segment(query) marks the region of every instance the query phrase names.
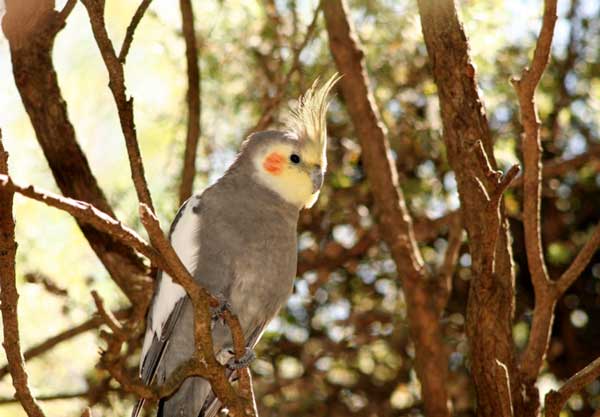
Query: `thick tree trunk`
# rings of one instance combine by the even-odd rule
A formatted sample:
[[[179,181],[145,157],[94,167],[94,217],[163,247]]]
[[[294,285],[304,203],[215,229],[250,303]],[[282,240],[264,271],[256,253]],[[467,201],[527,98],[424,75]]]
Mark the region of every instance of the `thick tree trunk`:
[[[472,277],[467,310],[467,331],[471,353],[471,369],[475,384],[478,404],[478,416],[489,417],[511,413],[514,405],[514,415],[531,415],[522,411],[525,399],[520,389],[511,332],[514,303],[514,273],[508,225],[501,206],[501,228],[496,245],[494,260],[485,259],[484,249],[489,237],[489,222],[485,208],[487,203],[478,190],[478,180],[489,192],[496,184],[483,167],[473,150],[476,142],[480,140],[492,170],[496,168],[492,140],[487,121],[484,106],[478,92],[475,69],[469,57],[467,38],[458,17],[453,0],[419,0],[418,4],[424,37],[431,63],[434,79],[438,89],[445,141],[449,162],[456,175],[463,216],[469,219],[465,224],[469,237],[469,245],[472,258]],[[492,261],[493,269],[491,274],[483,265]],[[507,375],[510,382],[510,395],[505,387]]]
[[[339,71],[343,76],[340,82],[341,90],[362,148],[362,158],[378,210],[380,229],[396,263],[406,296],[410,335],[415,345],[416,357],[416,371],[422,386],[422,396],[427,417],[449,417],[447,387],[447,353],[441,337],[440,311],[436,302],[437,294],[430,283],[431,278],[426,272],[414,236],[412,221],[405,204],[404,196],[399,186],[396,168],[390,156],[389,142],[371,93],[365,67],[364,56],[342,0],[327,0],[323,5],[331,51]]]

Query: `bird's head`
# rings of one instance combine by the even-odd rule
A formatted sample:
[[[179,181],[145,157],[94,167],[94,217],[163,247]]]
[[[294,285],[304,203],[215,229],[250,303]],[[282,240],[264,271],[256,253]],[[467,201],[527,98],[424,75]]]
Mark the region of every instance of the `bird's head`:
[[[286,201],[300,208],[305,207],[310,208],[316,201],[323,183],[327,163],[326,154],[327,137],[326,126],[326,114],[328,106],[328,94],[340,77],[335,75],[319,87],[316,80],[310,89],[298,100],[297,107],[291,111],[286,123],[285,131],[274,131],[260,132],[249,137],[248,142],[254,142],[252,159],[256,179],[265,186],[278,194]]]

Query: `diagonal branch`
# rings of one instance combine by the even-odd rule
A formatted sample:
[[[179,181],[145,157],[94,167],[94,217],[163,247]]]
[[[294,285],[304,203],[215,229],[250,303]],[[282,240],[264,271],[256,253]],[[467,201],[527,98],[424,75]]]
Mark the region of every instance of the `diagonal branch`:
[[[600,224],[595,226],[592,235],[582,248],[576,257],[568,268],[556,282],[557,296],[561,296],[575,281],[579,277],[586,267],[597,250],[600,246]]]
[[[188,114],[186,142],[179,194],[179,199],[181,205],[191,196],[193,190],[193,184],[196,171],[195,166],[196,157],[199,138],[201,134],[201,94],[200,69],[196,36],[194,25],[194,15],[191,0],[180,0],[180,6],[182,18],[182,29],[186,47],[187,74],[188,80],[188,87],[186,98]]]
[[[558,417],[565,404],[572,395],[581,390],[587,385],[591,383],[599,377],[600,377],[600,358],[599,357],[566,381],[558,391],[552,390],[545,396],[545,417]]]
[[[118,58],[119,62],[125,64],[127,56],[129,52],[133,39],[134,34],[139,24],[150,4],[152,0],[142,0],[135,12],[129,25],[127,28],[126,33]]]
[[[145,174],[134,121],[133,104],[133,98],[127,98],[124,77],[124,69],[116,54],[112,43],[108,36],[104,18],[104,0],[82,0],[90,18],[93,34],[108,72],[109,80],[109,86],[117,108],[121,127],[125,141],[131,169],[131,174],[139,201],[145,204],[154,212],[152,200],[145,178]]]
[[[163,264],[158,256],[157,252],[134,231],[109,215],[101,211],[89,203],[65,197],[46,191],[40,190],[33,186],[24,186],[14,183],[10,177],[0,174],[0,189],[18,193],[24,196],[44,203],[51,206],[69,213],[83,223],[88,224],[105,233],[111,236],[123,244],[132,247],[150,259],[157,267]]]
[[[44,417],[44,413],[38,404],[28,385],[28,376],[24,366],[24,361],[20,345],[19,327],[17,305],[19,297],[16,286],[15,261],[17,246],[15,239],[15,224],[13,216],[13,202],[14,192],[5,189],[0,191],[0,307],[2,314],[2,319],[4,339],[3,344],[8,362],[8,368],[11,375],[16,397],[23,407],[29,417]],[[8,174],[8,154],[4,149],[0,130],[0,174]]]
[[[60,11],[58,16],[59,20],[63,21],[64,23],[68,17],[69,16],[76,5],[77,4],[77,0],[68,0],[67,2],[61,11]]]

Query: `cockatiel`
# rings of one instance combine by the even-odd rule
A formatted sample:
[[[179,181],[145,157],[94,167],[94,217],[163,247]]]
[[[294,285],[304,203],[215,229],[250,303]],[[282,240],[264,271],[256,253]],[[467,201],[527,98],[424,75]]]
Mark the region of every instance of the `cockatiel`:
[[[249,350],[254,348],[266,327],[292,293],[297,261],[297,224],[300,210],[315,204],[321,188],[326,168],[326,115],[329,93],[339,77],[335,75],[320,87],[316,83],[299,99],[297,108],[291,111],[284,131],[265,131],[253,134],[245,140],[237,157],[221,179],[198,195],[193,195],[179,210],[170,229],[170,240],[176,252],[193,277],[208,291],[224,300],[239,318]],[[154,297],[148,314],[147,327],[141,355],[140,375],[144,383],[163,383],[175,368],[191,356],[194,346],[192,305],[184,290],[165,273],[159,273]],[[158,415],[164,417],[214,417],[220,411],[221,403],[214,395],[207,381],[199,377],[189,377],[171,397],[160,399]],[[222,321],[212,320],[212,334],[217,357],[224,362],[231,357],[232,343],[229,330]],[[137,417],[144,400],[133,409],[133,417]]]

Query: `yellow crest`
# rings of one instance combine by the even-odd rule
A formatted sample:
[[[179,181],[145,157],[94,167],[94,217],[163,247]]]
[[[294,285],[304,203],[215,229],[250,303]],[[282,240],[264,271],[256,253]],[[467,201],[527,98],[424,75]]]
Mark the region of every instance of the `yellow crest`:
[[[320,160],[324,160],[327,139],[326,124],[326,114],[329,103],[328,98],[328,94],[341,77],[336,72],[329,80],[319,87],[319,79],[315,80],[312,86],[298,100],[297,108],[291,110],[285,122],[286,128],[297,136],[303,151]]]

